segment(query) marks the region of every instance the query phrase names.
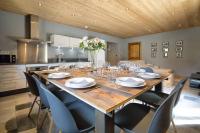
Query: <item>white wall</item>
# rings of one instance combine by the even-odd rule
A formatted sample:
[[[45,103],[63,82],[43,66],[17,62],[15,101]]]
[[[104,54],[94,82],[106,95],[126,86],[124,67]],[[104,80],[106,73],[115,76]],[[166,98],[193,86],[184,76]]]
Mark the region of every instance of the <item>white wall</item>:
[[[127,51],[124,53],[128,53],[128,43],[135,42],[141,42],[142,55],[142,59],[146,60],[149,64],[150,63],[160,66],[160,67],[171,68],[177,73],[183,75],[189,76],[192,72],[195,72],[200,71],[200,27],[195,27],[193,28],[180,30],[155,34],[145,36],[128,38],[129,39],[125,39],[125,44],[127,45],[123,45],[123,50]],[[183,58],[176,58],[175,47],[175,42],[178,40],[183,40]],[[163,58],[162,55],[162,50],[161,43],[166,41],[169,41],[169,57],[167,58]],[[158,44],[157,57],[152,59],[151,55],[151,42],[157,42]],[[129,54],[126,54],[126,59],[128,55]]]

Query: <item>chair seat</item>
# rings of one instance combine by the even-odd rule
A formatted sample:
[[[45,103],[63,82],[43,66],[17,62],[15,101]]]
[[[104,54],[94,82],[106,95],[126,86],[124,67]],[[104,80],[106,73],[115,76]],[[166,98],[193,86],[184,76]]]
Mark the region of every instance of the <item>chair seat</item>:
[[[80,132],[86,132],[90,131],[94,129],[95,117],[95,109],[90,106],[79,100],[76,100],[78,101],[71,103],[73,104],[67,105],[67,107],[71,113],[76,123],[78,128],[79,128]]]
[[[148,91],[142,94],[137,97],[136,98],[136,99],[151,105],[155,106],[156,108],[161,105],[164,100],[168,97],[168,94],[160,92],[150,91]]]
[[[123,108],[117,112],[116,111],[115,118],[115,124],[124,129],[132,130],[149,112],[150,111],[150,107],[140,104],[135,103],[131,103],[127,105]]]

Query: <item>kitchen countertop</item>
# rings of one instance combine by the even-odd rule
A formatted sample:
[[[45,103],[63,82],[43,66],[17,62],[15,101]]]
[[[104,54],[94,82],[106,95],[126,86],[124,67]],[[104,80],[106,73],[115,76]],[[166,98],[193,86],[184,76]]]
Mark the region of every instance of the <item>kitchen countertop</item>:
[[[89,61],[82,61],[78,62],[54,62],[42,63],[30,63],[26,64],[20,63],[0,63],[0,67],[2,65],[21,65],[32,66],[36,66],[39,65],[37,66],[45,65],[43,66],[50,65],[63,64],[69,64],[67,63],[71,64],[72,63],[72,64],[79,63],[89,63]]]
[[[59,65],[70,64],[83,63],[91,63],[89,62],[61,62],[59,63],[47,63],[41,64],[43,63],[39,64],[26,64],[26,67],[31,67],[44,66],[54,66]]]

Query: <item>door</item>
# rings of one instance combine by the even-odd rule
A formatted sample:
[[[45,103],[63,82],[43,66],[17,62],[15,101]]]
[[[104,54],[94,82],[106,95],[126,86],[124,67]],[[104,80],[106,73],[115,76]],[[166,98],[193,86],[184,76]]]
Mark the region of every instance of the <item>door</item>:
[[[138,42],[134,43],[129,43],[128,52],[129,58],[127,59],[132,60],[140,60],[140,43]]]
[[[118,45],[116,43],[108,42],[107,45],[107,61],[112,65],[117,65],[118,61],[119,63],[119,58]]]

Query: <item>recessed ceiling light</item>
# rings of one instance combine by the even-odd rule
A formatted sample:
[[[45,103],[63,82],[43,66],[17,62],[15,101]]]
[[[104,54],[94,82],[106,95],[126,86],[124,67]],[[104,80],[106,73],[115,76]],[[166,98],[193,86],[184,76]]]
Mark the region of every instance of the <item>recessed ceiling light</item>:
[[[88,26],[86,25],[83,27],[86,29],[88,29]]]
[[[38,4],[41,8],[42,4],[41,1],[40,3],[39,1]]]

